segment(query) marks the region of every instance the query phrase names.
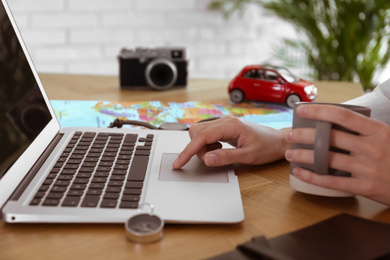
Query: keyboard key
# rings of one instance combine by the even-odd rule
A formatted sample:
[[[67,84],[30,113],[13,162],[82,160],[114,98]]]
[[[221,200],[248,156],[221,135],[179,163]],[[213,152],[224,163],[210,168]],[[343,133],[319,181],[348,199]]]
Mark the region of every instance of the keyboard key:
[[[112,186],[121,187],[123,186],[123,181],[109,181],[108,186]]]
[[[109,186],[108,188],[107,186],[106,192],[113,193],[119,193],[123,190],[122,189],[121,187]]]
[[[77,207],[77,205],[78,205],[80,201],[80,197],[77,197],[69,196],[65,198],[61,206],[68,207]]]
[[[34,198],[30,203],[29,205],[34,206],[36,206],[40,204],[41,200],[42,199],[36,198]]]
[[[39,190],[40,191],[47,191],[50,187],[50,185],[42,185]]]
[[[81,207],[96,207],[100,199],[100,197],[98,196],[86,195],[81,205]]]
[[[101,159],[101,162],[114,162],[115,161],[115,157],[107,157],[103,156]]]
[[[127,158],[127,160],[130,160],[132,158],[133,152],[134,151],[122,151],[122,150],[118,153],[120,154],[116,157],[119,159],[122,159]]]
[[[46,192],[39,191],[35,194],[34,198],[43,198],[45,196]]]
[[[118,148],[106,148],[105,152],[110,152],[117,153],[118,152]]]
[[[125,186],[125,188],[141,189],[142,189],[143,185],[143,182],[140,182],[128,181]]]
[[[136,150],[151,150],[151,147],[149,146],[138,146],[137,145]]]
[[[97,157],[86,157],[85,160],[85,162],[96,162],[100,159]]]
[[[89,146],[85,146],[80,145],[76,146],[75,150],[88,150]]]
[[[89,183],[89,179],[87,178],[77,178],[72,182],[75,184],[87,184]]]
[[[61,180],[67,180],[68,181],[73,179],[73,175],[68,175],[62,174],[56,179]]]
[[[127,170],[128,169],[128,165],[118,164],[117,163],[114,167],[115,170]]]
[[[121,154],[125,154],[126,152],[130,152],[134,150],[134,146],[122,146],[121,151],[120,149],[121,153]]]
[[[53,179],[47,179],[42,183],[45,185],[49,185],[53,183]]]
[[[123,194],[128,195],[140,195],[142,191],[141,189],[137,189],[125,188],[125,190],[124,190]]]
[[[123,175],[112,175],[110,179],[110,180],[117,181],[124,181],[125,180],[125,176]]]
[[[138,202],[140,200],[140,196],[136,195],[124,195],[121,200],[123,201],[121,202],[125,201],[130,202]]]
[[[63,193],[52,192],[47,195],[47,199],[61,199],[63,197]]]
[[[60,201],[59,199],[45,199],[42,205],[45,206],[58,206]]]
[[[75,154],[80,155],[84,155],[86,152],[86,150],[76,150],[72,153]]]
[[[110,167],[111,168],[113,164],[113,161],[102,161],[99,163],[99,167]]]
[[[125,139],[123,140],[130,142],[136,142],[138,135],[136,134],[126,134]]]
[[[113,175],[126,175],[127,174],[127,170],[115,170],[115,168],[112,172]]]
[[[102,193],[102,189],[88,189],[87,194],[88,195],[101,195]]]
[[[78,170],[81,172],[83,172],[92,173],[94,171],[94,167],[82,167]]]
[[[117,160],[116,163],[116,165],[129,165],[130,164],[130,160]]]
[[[92,180],[93,183],[106,183],[107,179],[107,177],[94,177]]]
[[[85,132],[83,136],[83,138],[88,137],[86,138],[90,137],[91,137],[91,138],[96,136],[96,133],[94,132]]]
[[[106,152],[102,155],[105,157],[116,157],[117,153],[115,152]]]
[[[60,170],[60,168],[51,168],[53,169],[49,172],[52,173],[58,173]]]
[[[77,164],[69,164],[69,163],[65,165],[64,168],[65,169],[78,169],[79,167],[79,165]]]
[[[85,190],[86,186],[85,184],[74,184],[69,188],[72,190]]]
[[[62,180],[57,180],[54,185],[57,186],[68,186],[70,183],[70,181]]]
[[[109,199],[103,199],[103,200],[100,205],[101,208],[115,208],[117,204],[117,200]]]
[[[103,148],[91,148],[89,152],[92,153],[101,153],[103,150]]]
[[[135,156],[132,163],[129,174],[128,180],[137,181],[142,181],[144,180],[147,168],[149,157],[143,156]]]
[[[102,198],[105,199],[113,199],[117,200],[119,197],[119,193],[105,193],[104,197]]]
[[[128,208],[137,209],[138,207],[138,202],[121,202],[119,208]]]
[[[84,172],[80,172],[79,174],[78,172],[77,178],[89,178],[93,175],[90,173]]]
[[[148,150],[136,150],[135,153],[136,156],[148,156],[150,155],[150,151]]]
[[[70,190],[67,194],[67,196],[77,197],[81,197],[84,193],[84,190]]]
[[[105,185],[105,183],[91,183],[90,186],[90,188],[95,189],[103,189]]]
[[[84,162],[82,165],[82,167],[90,167],[94,168],[95,167],[97,163],[95,162]]]
[[[67,190],[67,187],[65,186],[53,186],[50,192],[54,192],[63,193]]]
[[[96,170],[96,171],[105,172],[110,172],[111,171],[111,167],[107,167],[101,166],[103,167],[98,166]]]
[[[96,172],[94,176],[97,177],[108,177],[109,176],[109,172]]]
[[[93,157],[91,158],[96,157],[94,158],[98,157],[97,158],[101,156],[101,153],[89,153],[88,152],[87,157],[89,158]]]
[[[56,179],[54,178],[58,175],[57,174],[53,173],[51,173],[45,178],[50,179]]]
[[[79,164],[83,161],[80,159],[69,159],[67,163],[70,164]]]
[[[61,171],[61,174],[72,175],[74,175],[75,174],[77,170],[73,169],[69,170],[70,169],[65,169]]]
[[[71,159],[83,159],[84,157],[84,155],[72,154],[70,158]]]

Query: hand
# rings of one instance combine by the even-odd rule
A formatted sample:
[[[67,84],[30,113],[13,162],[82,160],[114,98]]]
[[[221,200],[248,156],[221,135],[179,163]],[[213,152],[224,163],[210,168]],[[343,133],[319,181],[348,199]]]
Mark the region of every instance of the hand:
[[[221,166],[236,163],[253,164],[262,164],[271,162],[280,159],[284,158],[284,152],[288,147],[288,143],[284,140],[284,136],[287,130],[278,130],[260,125],[236,118],[230,117],[226,117],[212,121],[206,122],[193,125],[189,131],[191,141],[179,155],[171,167],[178,169],[185,165],[195,154],[208,166]],[[222,145],[220,141],[228,143],[236,148],[221,149]]]
[[[385,204],[390,205],[390,126],[374,119],[369,118],[339,106],[319,105],[310,104],[312,105],[300,105],[296,112],[302,117],[331,122],[342,126],[360,134],[355,135],[340,131],[332,130],[330,138],[330,145],[345,150],[350,151],[350,155],[332,152],[329,152],[329,167],[351,173],[351,177],[340,177],[328,175],[320,175],[316,174],[311,171],[300,168],[293,169],[292,174],[299,179],[311,184],[327,188],[348,192],[366,197]],[[296,128],[286,135],[286,140],[290,143],[295,143],[314,144],[315,129],[304,128]],[[314,160],[314,150],[295,149],[286,151],[285,156],[288,161],[300,163],[313,164]]]

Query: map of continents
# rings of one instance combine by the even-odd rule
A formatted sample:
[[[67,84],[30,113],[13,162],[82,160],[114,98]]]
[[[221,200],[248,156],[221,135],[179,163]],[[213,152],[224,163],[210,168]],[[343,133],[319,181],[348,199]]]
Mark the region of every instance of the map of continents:
[[[283,105],[252,102],[250,103],[233,104],[229,103],[210,103],[197,101],[183,102],[184,103],[152,101],[130,102],[87,101],[65,100],[52,100],[51,103],[55,111],[57,117],[62,127],[82,126],[91,127],[107,127],[116,118],[144,121],[157,126],[165,122],[178,122],[187,124],[189,126],[203,119],[214,117],[233,116],[243,118],[250,121],[279,129],[285,127],[290,127],[292,123],[292,110]]]

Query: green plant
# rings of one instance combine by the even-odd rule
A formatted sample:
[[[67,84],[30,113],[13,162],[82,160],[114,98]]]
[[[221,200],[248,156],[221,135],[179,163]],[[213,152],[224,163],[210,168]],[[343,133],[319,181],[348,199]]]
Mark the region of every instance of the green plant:
[[[374,77],[384,69],[390,58],[390,0],[384,0],[264,0],[214,0],[209,5],[210,9],[221,11],[227,17],[236,12],[242,10],[249,4],[257,4],[278,17],[293,24],[305,37],[299,40],[286,39],[284,44],[299,51],[303,51],[308,65],[312,71],[314,79],[327,80],[349,81],[358,80],[366,91],[375,87]],[[285,57],[291,66],[291,58]]]

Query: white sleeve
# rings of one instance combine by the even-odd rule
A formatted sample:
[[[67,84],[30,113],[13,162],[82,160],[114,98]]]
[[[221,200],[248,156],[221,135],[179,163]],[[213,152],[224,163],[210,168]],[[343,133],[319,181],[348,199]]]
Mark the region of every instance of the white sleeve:
[[[363,95],[355,99],[345,102],[347,104],[351,104],[370,107],[372,111],[371,112],[371,117],[382,121],[389,125],[390,125],[390,79],[387,80],[379,85],[371,92]]]

